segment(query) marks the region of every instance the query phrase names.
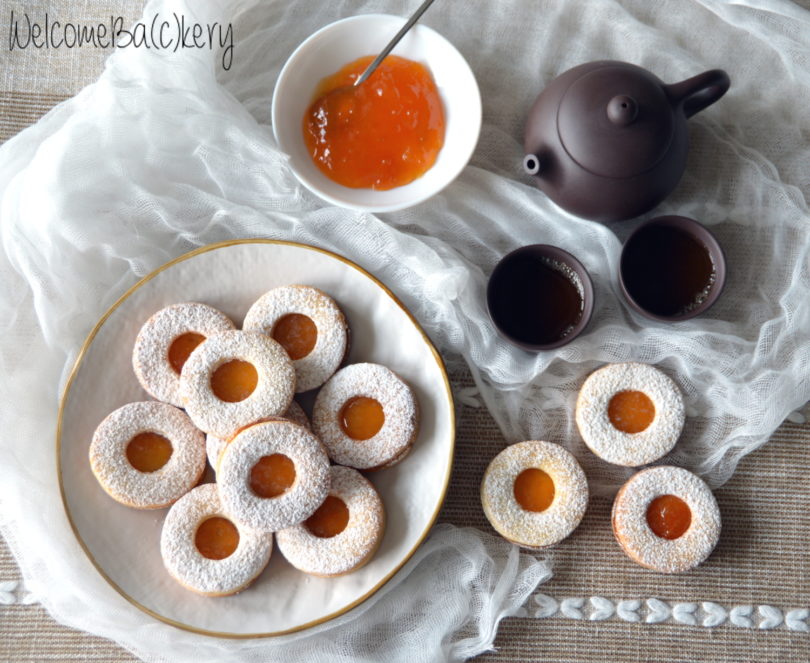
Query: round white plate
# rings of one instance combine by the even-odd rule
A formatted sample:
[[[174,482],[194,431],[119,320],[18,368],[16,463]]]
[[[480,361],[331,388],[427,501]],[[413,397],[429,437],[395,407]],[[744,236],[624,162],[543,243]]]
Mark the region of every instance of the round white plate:
[[[119,300],[97,325],[84,345],[66,387],[60,409],[57,439],[60,483],[66,511],[80,543],[100,573],[126,598],[157,618],[186,629],[221,636],[244,637],[277,635],[306,628],[340,615],[372,595],[406,562],[427,534],[438,513],[449,480],[454,444],[454,410],[450,388],[441,358],[414,318],[383,284],[351,262],[335,254],[303,245],[263,240],[249,240],[209,246],[176,259],[143,279]],[[398,466],[368,475],[382,495],[387,514],[387,526],[383,541],[372,561],[354,573],[331,579],[308,576],[292,568],[277,550],[256,582],[240,594],[222,598],[204,598],[179,586],[163,568],[158,542],[166,510],[139,511],[117,504],[100,488],[89,467],[88,448],[94,429],[109,412],[125,403],[148,399],[134,375],[131,364],[132,347],[139,328],[156,310],[175,302],[200,301],[221,309],[240,326],[248,307],[264,292],[276,286],[297,283],[312,285],[333,296],[347,316],[353,337],[348,364],[367,360],[388,366],[413,386],[421,408],[421,428],[411,454]]]

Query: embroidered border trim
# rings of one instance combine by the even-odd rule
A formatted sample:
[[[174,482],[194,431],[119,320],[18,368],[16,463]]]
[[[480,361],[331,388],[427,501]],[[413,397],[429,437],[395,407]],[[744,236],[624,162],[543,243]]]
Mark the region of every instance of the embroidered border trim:
[[[782,628],[793,632],[810,633],[810,608],[798,608],[785,611],[767,604],[726,607],[714,602],[706,601],[700,603],[684,602],[667,602],[656,598],[640,599],[612,600],[599,596],[593,596],[588,599],[575,597],[558,600],[546,594],[538,593],[532,596],[525,605],[511,616],[517,617],[543,619],[555,617],[586,621],[620,620],[631,623],[657,624],[666,622],[710,628],[726,625],[741,628],[767,630]],[[24,589],[18,581],[1,581],[0,586],[0,605],[30,605],[38,602],[36,596]]]
[[[32,593],[25,590],[19,581],[0,581],[0,605],[30,605],[38,602],[38,599]]]
[[[797,632],[810,633],[810,608],[784,610],[768,605],[742,605],[729,608],[714,602],[706,601],[698,603],[684,602],[668,602],[655,598],[643,599],[612,600],[599,596],[593,596],[588,599],[577,597],[558,600],[546,594],[536,593],[512,616],[545,619],[557,616],[570,619],[589,621],[620,620],[633,623],[657,624],[666,622],[711,628],[726,624],[734,627],[767,630],[781,628]]]

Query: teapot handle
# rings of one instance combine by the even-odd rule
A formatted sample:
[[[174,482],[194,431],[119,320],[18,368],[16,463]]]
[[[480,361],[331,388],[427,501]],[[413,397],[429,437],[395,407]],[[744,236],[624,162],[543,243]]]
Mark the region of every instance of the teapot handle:
[[[701,111],[722,97],[730,87],[730,78],[724,70],[714,69],[702,73],[681,82],[664,86],[673,106],[682,104],[685,115],[688,118]]]

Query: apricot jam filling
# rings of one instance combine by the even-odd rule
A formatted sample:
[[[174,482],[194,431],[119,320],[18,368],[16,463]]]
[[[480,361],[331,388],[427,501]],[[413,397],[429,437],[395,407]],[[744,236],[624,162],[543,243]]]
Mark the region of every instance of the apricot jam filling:
[[[295,465],[290,458],[282,454],[273,454],[268,456],[263,456],[251,469],[249,483],[252,492],[261,498],[273,498],[284,494],[294,483],[296,476]]]
[[[201,555],[209,559],[216,560],[225,559],[235,552],[238,546],[240,537],[237,528],[227,519],[220,517],[211,517],[202,522],[198,528],[195,537],[195,545]]]
[[[213,373],[210,380],[211,388],[216,397],[225,402],[239,402],[250,396],[256,388],[258,381],[258,374],[256,369],[251,363],[235,359],[219,366]]]
[[[666,494],[656,497],[649,505],[646,516],[649,527],[658,537],[670,540],[676,539],[683,535],[690,527],[692,517],[690,508],[683,500],[673,495]]]
[[[203,335],[193,332],[187,332],[174,339],[169,348],[168,353],[168,360],[173,370],[179,375],[185,363],[190,355],[205,339]]]
[[[347,436],[358,441],[363,441],[369,439],[378,433],[385,421],[385,415],[381,404],[374,399],[363,396],[357,396],[348,400],[343,406],[339,414],[340,427]]]
[[[526,511],[539,512],[545,511],[553,501],[555,493],[555,487],[552,478],[545,472],[537,468],[528,468],[520,473],[514,483],[514,495],[519,505]]]
[[[329,495],[313,515],[305,521],[306,528],[315,536],[321,538],[331,538],[344,531],[348,523],[349,517],[349,511],[344,501],[338,497]]]
[[[655,416],[655,407],[651,399],[645,394],[639,391],[629,390],[616,393],[611,399],[608,405],[608,417],[613,426],[622,432],[633,434],[644,431],[652,422]]]
[[[143,432],[133,437],[127,445],[125,452],[127,459],[133,468],[141,472],[148,473],[156,471],[162,467],[169,461],[173,450],[170,441],[162,435],[152,432]]]
[[[313,321],[306,315],[295,313],[291,313],[280,318],[274,326],[271,337],[283,346],[292,361],[308,356],[315,346],[317,339],[317,328]]]
[[[390,54],[365,82],[355,88],[353,84],[375,57],[366,56],[353,61],[319,83],[313,101],[303,117],[303,133],[307,150],[318,168],[330,179],[346,187],[385,190],[407,184],[424,174],[435,162],[444,142],[445,120],[441,98],[429,70],[422,64]]]

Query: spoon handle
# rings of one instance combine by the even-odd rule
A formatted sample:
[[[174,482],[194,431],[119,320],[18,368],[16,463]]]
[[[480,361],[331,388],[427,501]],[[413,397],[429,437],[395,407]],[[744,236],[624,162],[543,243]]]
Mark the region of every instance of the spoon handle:
[[[360,77],[354,82],[354,86],[362,84],[377,68],[382,61],[393,49],[402,38],[418,20],[433,2],[435,0],[425,0],[400,30],[382,51],[366,69]]]

